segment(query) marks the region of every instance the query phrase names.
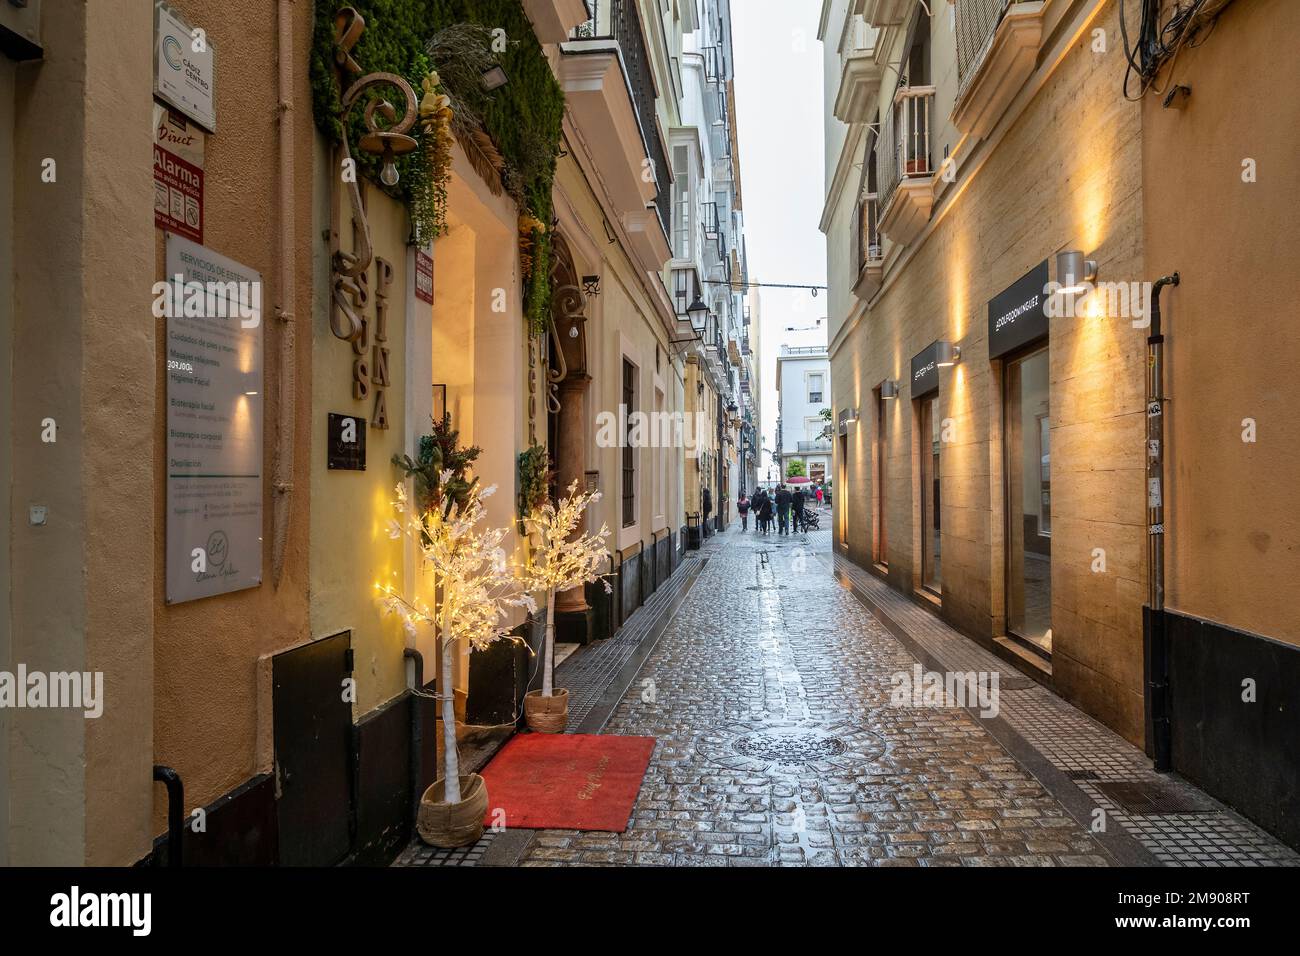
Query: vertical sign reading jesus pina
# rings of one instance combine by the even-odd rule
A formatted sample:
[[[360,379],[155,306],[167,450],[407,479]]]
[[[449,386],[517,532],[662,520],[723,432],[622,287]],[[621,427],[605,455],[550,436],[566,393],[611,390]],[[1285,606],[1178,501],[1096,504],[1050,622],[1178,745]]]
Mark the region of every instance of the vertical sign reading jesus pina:
[[[262,579],[263,349],[261,276],[257,272],[192,241],[169,233],[166,237],[166,277],[154,287],[154,315],[166,318],[167,445],[166,596],[168,604],[187,601],[260,585]]]

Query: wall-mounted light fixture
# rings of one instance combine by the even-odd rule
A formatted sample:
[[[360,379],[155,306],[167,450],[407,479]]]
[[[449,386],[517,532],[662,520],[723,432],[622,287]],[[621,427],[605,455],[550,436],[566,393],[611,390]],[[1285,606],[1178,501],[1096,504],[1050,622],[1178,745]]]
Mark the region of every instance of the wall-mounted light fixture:
[[[1095,259],[1087,259],[1082,251],[1073,250],[1059,252],[1056,257],[1056,265],[1057,281],[1060,287],[1059,292],[1066,294],[1077,294],[1087,290],[1086,284],[1094,283],[1098,274],[1098,265]]]
[[[960,361],[961,355],[960,347],[948,341],[938,341],[935,348],[935,364],[940,367],[950,367],[955,365]]]
[[[697,292],[693,301],[687,309],[686,314],[691,326],[692,335],[684,338],[669,340],[669,344],[680,344],[699,341],[703,339],[708,326],[710,316],[708,307]]]
[[[880,398],[888,400],[897,399],[899,392],[899,384],[897,380],[887,379],[881,383],[880,390]]]
[[[859,410],[855,407],[843,409],[843,416],[841,423],[846,426],[856,424],[859,420]]]

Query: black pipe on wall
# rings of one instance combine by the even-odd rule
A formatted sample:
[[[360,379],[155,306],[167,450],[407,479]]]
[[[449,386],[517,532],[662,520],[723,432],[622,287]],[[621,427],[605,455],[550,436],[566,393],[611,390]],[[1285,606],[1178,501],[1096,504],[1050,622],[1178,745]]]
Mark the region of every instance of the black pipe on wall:
[[[416,823],[422,796],[421,783],[423,778],[422,769],[422,724],[419,692],[424,688],[424,664],[422,654],[414,648],[404,648],[404,658],[414,662],[414,676],[411,699],[410,760],[410,768],[412,803],[412,828]]]
[[[168,795],[168,867],[182,867],[182,851],[184,829],[183,820],[184,790],[183,783],[178,773],[172,768],[161,765],[153,765],[153,780],[165,783]]]

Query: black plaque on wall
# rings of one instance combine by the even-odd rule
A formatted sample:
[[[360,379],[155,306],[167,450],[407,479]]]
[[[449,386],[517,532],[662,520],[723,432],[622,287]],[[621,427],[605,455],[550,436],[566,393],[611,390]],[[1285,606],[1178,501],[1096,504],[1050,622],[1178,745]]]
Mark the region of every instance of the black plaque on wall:
[[[937,362],[938,343],[937,341],[912,358],[911,363],[911,398],[919,399],[939,389],[939,378]]]
[[[1047,299],[1046,288],[1049,277],[1048,260],[1044,261],[991,300],[988,305],[989,358],[997,358],[1048,335],[1049,326],[1046,308]]]
[[[363,416],[349,416],[336,413],[328,413],[328,440],[327,444],[328,466],[329,470],[343,470],[366,471],[366,432],[367,422]]]

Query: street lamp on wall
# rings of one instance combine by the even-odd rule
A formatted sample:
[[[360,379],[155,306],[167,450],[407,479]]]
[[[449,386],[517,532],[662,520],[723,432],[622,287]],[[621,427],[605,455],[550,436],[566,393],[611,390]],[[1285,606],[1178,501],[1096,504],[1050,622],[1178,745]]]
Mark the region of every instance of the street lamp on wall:
[[[686,310],[686,315],[690,324],[692,335],[684,338],[668,340],[670,344],[680,344],[701,341],[708,327],[710,314],[708,307],[697,292],[694,300]]]
[[[1076,294],[1086,291],[1089,285],[1095,282],[1098,275],[1098,264],[1096,260],[1086,258],[1084,252],[1076,250],[1058,252],[1056,259],[1057,280],[1060,287],[1059,292],[1066,294]]]
[[[960,361],[961,355],[961,350],[959,346],[947,341],[940,341],[936,343],[936,353],[935,364],[939,367],[950,367],[955,365]]]
[[[897,380],[886,379],[881,383],[880,390],[880,399],[889,400],[897,399],[899,392],[899,384]]]

